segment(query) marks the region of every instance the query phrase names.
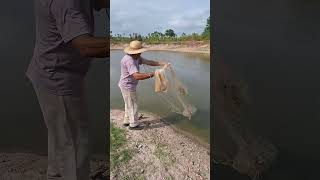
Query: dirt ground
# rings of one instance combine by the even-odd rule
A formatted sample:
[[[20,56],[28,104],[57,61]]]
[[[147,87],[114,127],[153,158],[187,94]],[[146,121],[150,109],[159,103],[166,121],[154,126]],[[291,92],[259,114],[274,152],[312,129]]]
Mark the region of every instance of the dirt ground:
[[[122,126],[122,121],[124,112],[120,110],[111,110],[110,115],[110,120],[116,127],[125,129],[127,140],[126,148],[131,149],[133,153],[132,157],[130,161],[122,164],[118,167],[111,171],[111,179],[115,180],[126,179],[140,179],[157,180],[174,179],[178,180],[185,179],[201,180],[202,179],[210,179],[210,152],[208,148],[203,146],[183,135],[177,132],[166,123],[162,121],[160,117],[151,113],[143,112],[143,117],[140,121],[145,125],[144,129],[140,130],[130,130]]]
[[[145,126],[144,130],[132,131],[122,127],[122,123],[123,111],[119,110],[112,110],[110,116],[111,122],[117,127],[125,130],[127,139],[126,148],[132,150],[132,157],[127,163],[121,164],[110,172],[112,180],[128,179],[132,180],[136,179],[157,180],[174,179],[178,180],[183,179],[195,179],[193,180],[209,179],[210,175],[210,157],[208,148],[201,145],[187,137],[177,132],[166,123],[161,120],[161,118],[151,113],[143,112],[143,117],[141,120]],[[46,180],[47,156],[28,153],[0,153],[0,180]],[[107,180],[109,170],[107,162],[101,158],[91,158],[91,169],[90,180]]]
[[[43,155],[38,155],[30,153],[0,153],[0,180],[46,180],[47,160],[47,156]],[[104,180],[108,179],[108,171],[107,162],[104,160],[96,158],[92,158],[91,163],[91,169],[90,180]]]

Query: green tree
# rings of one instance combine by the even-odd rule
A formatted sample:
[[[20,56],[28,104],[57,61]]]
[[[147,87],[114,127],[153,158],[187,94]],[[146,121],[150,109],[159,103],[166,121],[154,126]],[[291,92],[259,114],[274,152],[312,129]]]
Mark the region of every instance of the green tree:
[[[149,35],[149,40],[153,41],[154,42],[155,41],[156,42],[160,41],[163,35],[161,32],[156,31],[150,34]]]
[[[142,41],[143,39],[141,34],[140,33],[137,37],[137,40]]]
[[[210,15],[207,19],[207,23],[202,34],[202,36],[206,39],[210,39]]]
[[[154,32],[150,34],[152,38],[153,37],[161,37],[162,35],[162,33],[157,31]]]
[[[175,30],[169,29],[168,28],[165,32],[165,35],[169,37],[175,37],[176,35],[174,31]]]

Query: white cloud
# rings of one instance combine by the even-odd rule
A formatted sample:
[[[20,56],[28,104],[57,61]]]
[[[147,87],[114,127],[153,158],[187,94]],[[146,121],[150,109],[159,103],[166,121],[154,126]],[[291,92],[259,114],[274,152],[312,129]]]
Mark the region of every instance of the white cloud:
[[[135,1],[125,0],[111,0],[111,30],[115,34],[119,33],[120,34],[138,33],[145,34],[157,31],[163,32],[167,29],[171,28],[177,33],[190,33],[194,32],[201,33],[206,23],[206,19],[210,16],[209,5],[209,0],[200,0],[196,1],[188,0],[164,0],[160,1],[150,0],[139,0]]]
[[[186,12],[186,13],[174,16],[169,20],[168,24],[178,31],[189,33],[198,32],[202,32],[206,24],[206,21],[208,17],[208,14],[210,14],[210,11],[208,10],[203,11],[198,9],[199,10],[190,11]]]

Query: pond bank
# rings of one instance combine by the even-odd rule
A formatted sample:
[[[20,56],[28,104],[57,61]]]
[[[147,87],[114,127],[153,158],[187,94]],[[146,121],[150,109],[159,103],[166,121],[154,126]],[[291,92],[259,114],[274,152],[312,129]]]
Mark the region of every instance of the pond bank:
[[[144,44],[144,46],[150,50],[157,51],[172,51],[190,53],[197,53],[210,54],[210,44],[206,42],[196,41],[192,41],[188,42],[185,42],[180,44],[176,43],[158,44]],[[128,46],[128,43],[120,43],[114,44],[116,43],[111,43],[111,45],[110,49],[112,50],[116,50],[123,49],[127,46]]]
[[[143,112],[143,117],[141,121],[145,126],[143,130],[131,131],[126,128],[122,127],[122,121],[124,112],[121,110],[112,109],[110,113],[110,120],[116,128],[123,129],[126,135],[127,142],[125,147],[121,147],[130,151],[130,159],[114,168],[111,171],[111,179],[133,179],[137,178],[144,179],[205,179],[209,179],[210,175],[210,151],[206,147],[202,146],[184,135],[177,132],[173,129],[158,116],[147,112]]]

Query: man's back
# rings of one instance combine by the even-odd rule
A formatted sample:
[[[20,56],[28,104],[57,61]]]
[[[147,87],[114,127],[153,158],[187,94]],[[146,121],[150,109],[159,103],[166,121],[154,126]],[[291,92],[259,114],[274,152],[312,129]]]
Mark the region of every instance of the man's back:
[[[90,59],[88,58],[82,57],[78,51],[72,47],[71,40],[81,35],[89,34],[93,34],[93,18],[91,1],[87,0],[80,1],[74,0],[35,0],[36,36],[36,42],[33,57],[28,69],[27,75],[35,85],[45,88],[55,94],[60,95],[77,94],[82,85],[84,77],[88,70],[90,63]]]

